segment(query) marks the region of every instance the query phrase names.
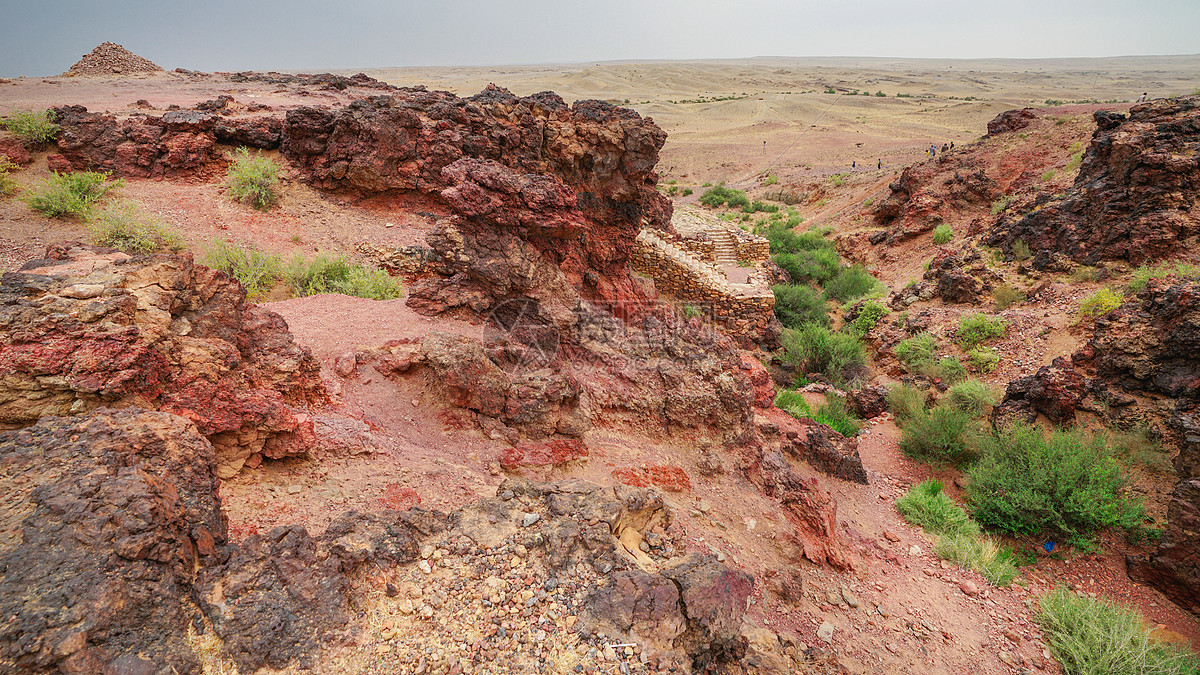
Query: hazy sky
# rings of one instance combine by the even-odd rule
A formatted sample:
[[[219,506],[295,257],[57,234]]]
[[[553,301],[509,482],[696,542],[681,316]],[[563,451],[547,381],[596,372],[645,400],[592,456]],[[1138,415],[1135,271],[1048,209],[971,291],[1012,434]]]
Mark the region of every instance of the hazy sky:
[[[1200,0],[907,0],[764,0],[742,3],[701,0],[515,0],[490,2],[475,0],[99,0],[0,0],[0,76],[59,74],[102,41],[114,41],[168,69],[224,70],[322,69],[419,65],[481,65],[610,60],[728,58],[763,56],[1020,57],[1111,56],[1141,54],[1187,54],[1200,52]]]

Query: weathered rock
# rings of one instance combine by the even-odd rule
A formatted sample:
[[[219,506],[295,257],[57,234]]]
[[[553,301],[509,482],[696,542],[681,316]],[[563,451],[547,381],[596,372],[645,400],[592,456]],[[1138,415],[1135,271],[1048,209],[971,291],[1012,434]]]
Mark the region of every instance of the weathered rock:
[[[1002,112],[987,124],[987,132],[989,136],[1015,131],[1029,126],[1030,122],[1038,117],[1032,109],[1026,108],[1018,110],[1010,110]]]
[[[978,250],[971,245],[956,251],[942,251],[930,261],[929,268],[924,275],[924,279],[933,284],[937,295],[948,303],[975,304],[980,302],[982,294],[989,291],[1000,282],[1000,277],[989,269]]]
[[[1074,421],[1077,408],[1089,391],[1089,384],[1084,376],[1073,368],[1070,358],[1058,357],[1050,365],[1042,367],[1034,374],[1009,383],[1004,397],[993,411],[993,419],[997,426],[1006,426],[1017,422],[1029,424],[1035,421],[1037,414],[1043,414],[1057,426],[1070,426]]]
[[[882,385],[873,385],[847,393],[846,400],[848,405],[855,415],[864,419],[873,418],[889,410],[888,397],[889,391],[887,387]]]
[[[70,67],[68,71],[61,75],[65,77],[87,75],[106,75],[119,74],[123,75],[144,72],[161,72],[163,69],[152,62],[130,52],[121,45],[106,41],[99,45]]]
[[[7,132],[0,134],[0,159],[4,159],[18,165],[24,165],[32,162],[32,157],[21,141]]]
[[[202,668],[184,638],[194,610],[186,595],[196,573],[226,541],[226,525],[217,494],[216,464],[211,446],[188,420],[168,414],[133,410],[99,411],[77,418],[46,417],[34,426],[0,433],[0,479],[7,502],[3,530],[8,534],[0,544],[0,608],[7,620],[0,629],[0,658],[24,672],[109,672],[118,661],[140,658],[151,663],[151,672],[200,673]]]
[[[244,291],[236,281],[222,273],[192,263],[191,257],[165,255],[142,258],[71,244],[51,247],[48,260],[29,262],[19,272],[5,273],[0,284],[0,426],[10,428],[30,424],[43,416],[81,414],[100,406],[134,406],[171,412],[190,419],[216,447],[223,477],[234,474],[251,456],[274,457],[302,454],[314,445],[313,422],[299,407],[326,400],[317,362],[294,342],[282,317],[245,302]]]
[[[988,245],[1010,248],[1015,239],[1022,239],[1031,249],[1059,252],[1080,263],[1093,264],[1102,260],[1124,260],[1134,264],[1161,259],[1177,252],[1195,250],[1200,232],[1200,215],[1194,207],[1200,193],[1200,139],[1195,132],[1200,120],[1200,96],[1156,100],[1132,107],[1127,121],[1114,114],[1095,114],[1098,126],[1087,149],[1073,187],[1063,196],[1040,199],[1034,210],[1018,218],[1005,218],[989,232]]]

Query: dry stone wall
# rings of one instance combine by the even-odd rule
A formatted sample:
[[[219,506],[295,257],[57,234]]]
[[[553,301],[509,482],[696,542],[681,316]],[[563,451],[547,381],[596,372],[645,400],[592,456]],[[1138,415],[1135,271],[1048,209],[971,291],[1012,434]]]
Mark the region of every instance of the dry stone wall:
[[[634,270],[654,280],[659,291],[691,304],[710,315],[711,319],[736,338],[759,342],[769,334],[773,317],[774,297],[768,288],[746,285],[742,288],[734,288],[720,269],[667,240],[653,230],[645,229],[639,233],[632,263]]]

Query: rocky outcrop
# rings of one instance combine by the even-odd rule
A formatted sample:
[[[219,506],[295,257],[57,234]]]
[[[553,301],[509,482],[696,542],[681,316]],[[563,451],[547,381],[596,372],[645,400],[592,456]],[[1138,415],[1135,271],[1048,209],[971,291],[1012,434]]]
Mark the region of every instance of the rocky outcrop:
[[[1071,360],[1065,357],[1058,357],[1050,365],[1040,368],[1036,373],[1009,383],[1003,400],[993,410],[993,422],[1001,428],[1016,423],[1033,424],[1039,414],[1043,414],[1056,426],[1065,427],[1074,423],[1077,408],[1089,392],[1090,384],[1082,374],[1073,368]]]
[[[939,225],[952,219],[952,214],[968,208],[982,209],[1003,194],[1003,187],[979,168],[974,154],[968,151],[951,156],[906,167],[898,180],[888,186],[892,193],[875,209],[874,216],[877,224],[889,228],[872,236],[869,243],[892,246],[930,231]]]
[[[987,132],[989,136],[1016,131],[1028,127],[1032,121],[1038,117],[1032,109],[1026,108],[1025,109],[1004,111],[987,123]]]
[[[196,110],[176,110],[157,115],[140,113],[120,118],[113,115],[88,112],[86,107],[75,105],[54,108],[53,113],[61,129],[57,142],[59,153],[72,169],[110,171],[119,176],[146,178],[213,175],[224,170],[228,161],[222,144],[269,148],[277,147],[280,142],[281,119],[263,115],[225,117],[216,112]]]
[[[1195,208],[1200,192],[1200,139],[1196,132],[1200,121],[1200,95],[1153,101],[1131,107],[1129,118],[1110,112],[1096,112],[1097,128],[1084,155],[1073,187],[1061,196],[1042,198],[1026,214],[1001,220],[988,235],[988,244],[1008,249],[1019,238],[1034,251],[1045,250],[1061,253],[1080,263],[1092,264],[1104,260],[1124,260],[1134,264],[1161,259],[1177,252],[1195,250],[1200,232],[1200,212]]]
[[[971,245],[955,251],[941,251],[933,257],[923,279],[932,285],[936,295],[948,303],[973,304],[980,302],[981,295],[990,291],[1002,280],[996,273],[992,272],[978,250]]]
[[[326,400],[317,362],[293,341],[282,317],[246,302],[242,286],[225,274],[193,263],[189,256],[162,255],[135,259],[119,252],[76,245],[52,246],[47,259],[28,263],[19,272],[5,273],[0,284],[0,426],[11,428],[28,425],[47,415],[80,415],[100,406],[149,408],[173,413],[191,420],[216,448],[222,476],[235,474],[247,461],[301,454],[314,446],[313,422],[303,407]]]

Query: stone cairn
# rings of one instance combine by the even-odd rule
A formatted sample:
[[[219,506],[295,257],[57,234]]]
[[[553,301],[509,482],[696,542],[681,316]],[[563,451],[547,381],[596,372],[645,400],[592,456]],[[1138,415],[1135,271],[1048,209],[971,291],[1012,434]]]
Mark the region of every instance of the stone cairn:
[[[164,70],[149,60],[132,53],[119,44],[108,42],[104,42],[85,55],[62,76],[125,74],[144,72],[156,72]]]

